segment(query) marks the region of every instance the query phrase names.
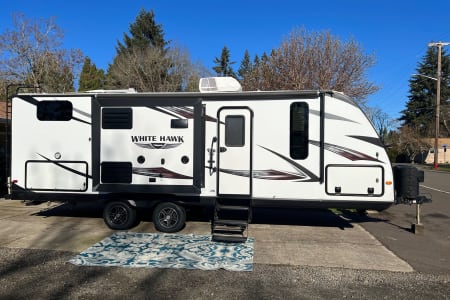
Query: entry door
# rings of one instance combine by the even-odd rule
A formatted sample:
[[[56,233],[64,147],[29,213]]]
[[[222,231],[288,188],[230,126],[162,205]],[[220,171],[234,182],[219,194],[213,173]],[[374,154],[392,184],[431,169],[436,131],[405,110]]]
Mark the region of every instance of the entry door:
[[[219,170],[217,178],[218,182],[218,194],[224,196],[234,196],[238,195],[243,196],[250,196],[252,192],[252,121],[253,115],[251,109],[244,107],[224,107],[219,111],[218,134],[218,166]]]

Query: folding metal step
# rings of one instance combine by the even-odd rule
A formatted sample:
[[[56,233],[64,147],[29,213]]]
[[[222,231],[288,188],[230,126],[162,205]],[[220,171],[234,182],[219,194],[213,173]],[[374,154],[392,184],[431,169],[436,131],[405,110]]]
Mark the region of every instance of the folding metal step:
[[[216,204],[216,210],[220,211],[223,210],[240,211],[249,211],[250,208],[248,206],[234,205],[228,205]]]
[[[212,240],[216,242],[236,243],[243,243],[247,241],[247,237],[243,236],[231,235],[217,234],[213,234],[212,236]]]
[[[231,226],[247,227],[248,225],[248,221],[244,220],[240,220],[224,219],[215,219],[214,221],[214,225]]]
[[[247,237],[245,234],[251,219],[251,205],[249,199],[215,199],[214,216],[211,223],[212,241],[228,242],[241,243],[246,241]]]

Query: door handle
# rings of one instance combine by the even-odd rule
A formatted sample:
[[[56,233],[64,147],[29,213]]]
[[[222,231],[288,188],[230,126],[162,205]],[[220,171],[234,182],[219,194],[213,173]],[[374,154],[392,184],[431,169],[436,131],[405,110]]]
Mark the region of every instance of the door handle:
[[[227,151],[227,148],[225,147],[221,147],[220,146],[219,151],[222,153]]]
[[[216,162],[212,159],[214,158],[214,154],[215,150],[213,148],[214,143],[218,142],[217,141],[217,137],[213,137],[211,143],[211,148],[208,149],[209,155],[209,161],[208,159],[209,167],[208,166],[210,175],[212,175],[216,170],[216,168],[212,165]]]

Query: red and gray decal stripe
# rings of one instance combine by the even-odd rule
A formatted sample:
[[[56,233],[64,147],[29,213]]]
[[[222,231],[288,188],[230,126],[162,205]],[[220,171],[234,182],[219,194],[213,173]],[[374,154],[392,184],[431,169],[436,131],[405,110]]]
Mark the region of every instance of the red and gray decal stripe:
[[[153,168],[139,168],[135,167],[131,169],[133,174],[134,174],[152,177],[162,178],[179,179],[191,179],[194,177],[184,175],[161,167]]]
[[[166,106],[168,107],[163,106],[165,107],[150,107],[150,108],[155,110],[172,116],[181,119],[181,118],[192,119],[194,118],[194,110],[190,108],[186,107]],[[205,119],[207,121],[213,122],[217,122],[217,119],[213,117],[206,115],[205,116],[204,115]]]
[[[326,143],[324,143],[324,148],[328,151],[335,153],[350,160],[355,161],[363,160],[381,162],[380,160],[371,156],[355,150],[348,148],[332,144]],[[316,146],[320,147],[320,142],[310,140],[309,143]]]
[[[271,169],[269,170],[256,170],[252,172],[252,178],[262,179],[269,180],[303,180],[308,177],[303,174],[293,173],[281,171]],[[233,175],[245,177],[250,177],[250,170],[236,170],[224,169],[220,169],[220,172]]]

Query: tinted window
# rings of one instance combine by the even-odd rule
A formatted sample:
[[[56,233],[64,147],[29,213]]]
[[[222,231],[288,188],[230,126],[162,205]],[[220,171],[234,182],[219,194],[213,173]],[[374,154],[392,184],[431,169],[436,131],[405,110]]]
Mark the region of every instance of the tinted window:
[[[186,119],[171,119],[171,128],[188,128],[188,120]]]
[[[241,147],[245,145],[245,120],[244,116],[230,115],[225,118],[225,145],[231,147]]]
[[[290,115],[290,154],[291,158],[296,159],[305,159],[308,155],[308,144],[309,140],[308,133],[308,116],[309,110],[307,104],[303,102],[297,102],[291,104]]]
[[[68,121],[72,119],[72,113],[73,107],[71,102],[67,101],[40,101],[37,105],[37,118],[41,121]]]

